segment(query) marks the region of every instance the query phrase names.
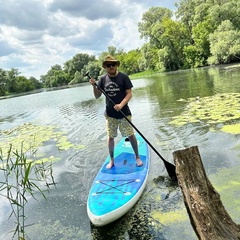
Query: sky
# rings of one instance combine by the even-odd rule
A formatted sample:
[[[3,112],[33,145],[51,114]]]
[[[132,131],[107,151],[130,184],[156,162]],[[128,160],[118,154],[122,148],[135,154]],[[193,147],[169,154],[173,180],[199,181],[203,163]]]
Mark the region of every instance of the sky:
[[[172,10],[176,10],[175,3],[179,0],[73,0],[0,0],[0,68],[7,70],[14,68],[18,69],[20,74],[28,78],[32,76],[39,79],[41,75],[45,75],[51,67],[56,64],[63,66],[63,63],[73,58],[77,53],[86,53],[98,57],[103,51],[107,51],[108,46],[113,46],[126,52],[139,48],[143,45],[144,40],[140,39],[140,35],[138,31],[138,24],[141,20],[143,13],[149,10],[152,6],[165,7]]]

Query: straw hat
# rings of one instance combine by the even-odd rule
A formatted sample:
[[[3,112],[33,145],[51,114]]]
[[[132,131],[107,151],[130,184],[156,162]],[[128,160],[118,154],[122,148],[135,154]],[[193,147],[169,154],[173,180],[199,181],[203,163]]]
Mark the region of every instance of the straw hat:
[[[105,59],[102,64],[102,67],[105,67],[105,64],[108,63],[117,63],[118,67],[120,65],[120,61],[116,59],[110,55],[108,55]]]

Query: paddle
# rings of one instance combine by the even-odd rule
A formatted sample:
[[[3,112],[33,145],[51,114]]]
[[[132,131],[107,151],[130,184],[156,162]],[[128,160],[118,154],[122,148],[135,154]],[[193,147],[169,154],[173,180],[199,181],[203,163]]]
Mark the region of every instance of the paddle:
[[[121,110],[119,111],[128,122],[139,134],[147,143],[154,151],[162,160],[163,161],[167,171],[170,177],[173,181],[176,181],[177,179],[176,173],[176,169],[175,165],[172,164],[166,161],[161,155],[152,145],[144,136],[137,128],[127,117]],[[95,85],[108,99],[113,105],[116,105],[111,98],[107,95],[103,89],[101,89],[95,82]],[[88,71],[85,75],[86,76],[90,79],[92,79],[91,78]]]

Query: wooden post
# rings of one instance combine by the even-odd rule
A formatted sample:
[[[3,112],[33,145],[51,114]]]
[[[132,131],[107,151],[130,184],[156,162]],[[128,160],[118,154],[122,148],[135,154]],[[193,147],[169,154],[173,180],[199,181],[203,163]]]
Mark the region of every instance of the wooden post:
[[[220,196],[214,188],[208,178],[204,169],[199,151],[197,145],[186,149],[175,151],[173,155],[176,166],[176,172],[179,184],[183,194],[184,202],[186,207],[193,227],[199,239],[204,240],[240,240],[240,226],[233,222],[233,221],[225,209],[220,199]]]

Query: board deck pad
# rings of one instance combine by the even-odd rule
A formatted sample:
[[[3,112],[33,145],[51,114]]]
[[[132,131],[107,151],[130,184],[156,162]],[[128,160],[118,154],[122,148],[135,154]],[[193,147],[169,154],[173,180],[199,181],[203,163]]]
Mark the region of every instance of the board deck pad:
[[[131,153],[124,152],[114,158],[114,165],[111,169],[107,169],[106,167],[108,163],[105,163],[102,168],[102,173],[111,174],[129,174],[129,173],[142,171],[146,162],[146,156],[144,156],[140,155],[140,159],[142,160],[143,164],[142,166],[138,167],[136,163],[136,161],[135,154]]]

